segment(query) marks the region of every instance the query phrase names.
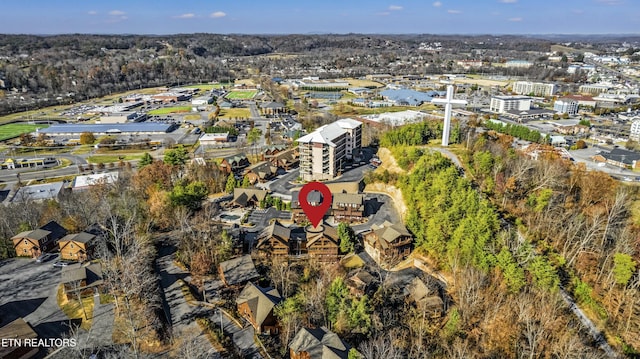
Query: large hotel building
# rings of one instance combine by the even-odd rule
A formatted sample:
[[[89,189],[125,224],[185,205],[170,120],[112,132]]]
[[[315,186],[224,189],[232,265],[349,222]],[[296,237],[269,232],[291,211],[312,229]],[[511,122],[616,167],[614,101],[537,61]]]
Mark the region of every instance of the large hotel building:
[[[352,119],[342,119],[332,123],[321,127],[309,134],[298,139],[300,156],[300,177],[305,181],[334,179],[345,164],[345,159],[351,159],[358,151],[361,147],[362,127],[362,123]]]

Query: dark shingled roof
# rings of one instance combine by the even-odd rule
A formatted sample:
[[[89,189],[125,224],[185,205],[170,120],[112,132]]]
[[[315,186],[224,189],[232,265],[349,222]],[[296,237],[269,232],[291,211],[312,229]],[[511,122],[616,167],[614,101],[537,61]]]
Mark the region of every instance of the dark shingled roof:
[[[296,353],[300,353],[304,352],[308,353],[310,359],[347,359],[350,347],[335,334],[324,327],[316,328],[309,328],[303,327],[296,335],[290,344],[290,348]]]
[[[248,282],[239,295],[236,300],[236,304],[247,303],[255,320],[257,325],[261,326],[275,306],[283,300],[283,298],[275,288],[263,288]]]
[[[60,241],[61,242],[72,241],[80,243],[86,243],[84,244],[91,242],[96,236],[92,234],[84,232],[79,232],[81,233],[69,234],[63,237]]]
[[[265,198],[269,192],[265,190],[248,188],[234,188],[234,197],[233,202],[243,207],[247,206],[248,202],[252,200],[256,202],[259,202]]]
[[[245,255],[220,263],[219,266],[225,280],[228,285],[233,285],[252,280],[259,277],[259,275],[252,260],[250,255]]]
[[[291,229],[282,225],[281,225],[279,221],[275,220],[272,224],[267,227],[260,233],[258,242],[257,247],[260,247],[263,243],[271,238],[275,238],[286,244],[289,242],[291,235]]]

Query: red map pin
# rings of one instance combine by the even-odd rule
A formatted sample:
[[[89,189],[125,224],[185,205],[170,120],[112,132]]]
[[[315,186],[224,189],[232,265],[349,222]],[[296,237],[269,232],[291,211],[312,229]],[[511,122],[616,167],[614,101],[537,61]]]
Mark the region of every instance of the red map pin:
[[[307,216],[314,227],[317,227],[322,220],[327,211],[331,205],[332,201],[332,195],[330,189],[322,183],[318,182],[309,182],[300,189],[298,200],[302,209]],[[319,205],[315,206],[309,203],[307,198],[309,193],[314,190],[320,192],[322,196],[322,201]]]

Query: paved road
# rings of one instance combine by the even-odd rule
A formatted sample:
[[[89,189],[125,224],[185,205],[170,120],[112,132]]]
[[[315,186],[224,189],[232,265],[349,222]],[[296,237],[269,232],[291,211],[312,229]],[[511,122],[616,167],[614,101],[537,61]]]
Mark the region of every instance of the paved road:
[[[384,194],[377,194],[367,193],[365,204],[365,213],[374,213],[367,223],[351,226],[356,233],[360,233],[370,229],[372,225],[380,225],[386,221],[393,223],[400,223],[401,221],[400,217],[395,208],[392,198]]]
[[[618,358],[617,354],[609,344],[603,334],[594,324],[584,313],[577,305],[571,296],[567,292],[564,287],[560,286],[560,292],[562,297],[573,313],[577,316],[580,321],[588,330],[593,339],[598,345],[598,347],[604,351],[609,358]]]
[[[196,317],[201,316],[205,316],[210,310],[203,307],[193,306],[189,305],[186,300],[182,291],[179,279],[187,279],[189,273],[182,270],[174,264],[175,254],[175,247],[162,247],[159,251],[159,257],[156,262],[160,277],[161,282],[161,286],[164,292],[164,301],[163,305],[169,317],[172,332],[175,338],[188,333],[200,333],[191,341],[190,345],[197,347],[199,352],[206,353],[208,358],[219,358],[219,353],[217,353],[200,328],[196,321]]]
[[[241,352],[241,358],[262,359],[263,357],[260,353],[257,345],[254,341],[254,328],[250,326],[242,327],[238,326],[235,322],[230,319],[217,308],[210,317],[211,322],[220,327],[221,322],[225,333],[231,337],[235,345]]]
[[[109,346],[113,344],[112,337],[114,321],[114,303],[100,304],[100,296],[94,296],[94,308],[92,326],[89,331],[82,331],[79,336],[78,345],[84,348],[93,348]]]
[[[31,325],[41,338],[59,338],[69,331],[70,321],[58,306],[56,298],[58,285],[60,281],[60,269],[52,267],[52,261],[37,263],[34,259],[13,258],[0,261],[0,326],[21,317]]]

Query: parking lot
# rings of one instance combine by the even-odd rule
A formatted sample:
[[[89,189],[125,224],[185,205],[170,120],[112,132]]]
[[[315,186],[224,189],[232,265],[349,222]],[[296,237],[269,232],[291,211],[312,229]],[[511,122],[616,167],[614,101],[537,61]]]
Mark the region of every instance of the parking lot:
[[[255,224],[259,228],[263,228],[269,225],[269,221],[272,219],[291,220],[291,213],[286,211],[279,211],[272,207],[268,209],[256,209],[250,214],[248,218],[248,222]]]
[[[0,261],[0,327],[20,317],[24,318],[34,329],[40,338],[60,338],[62,334],[68,332],[69,326],[69,320],[58,306],[56,298],[57,290],[60,279],[60,268],[52,267],[57,258],[52,258],[39,264],[35,259],[13,258]]]

